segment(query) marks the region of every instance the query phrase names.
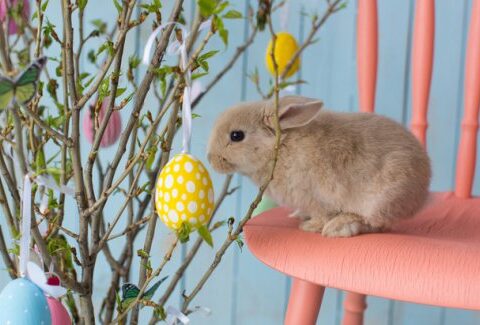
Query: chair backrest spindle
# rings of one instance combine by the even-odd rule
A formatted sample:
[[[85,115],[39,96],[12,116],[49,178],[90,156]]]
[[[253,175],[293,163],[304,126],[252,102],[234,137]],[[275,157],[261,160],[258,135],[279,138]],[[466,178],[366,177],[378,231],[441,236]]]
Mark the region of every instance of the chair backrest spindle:
[[[378,36],[377,0],[358,0],[357,32],[357,68],[359,93],[360,111],[365,112],[373,112],[375,104],[376,80],[377,76]]]
[[[461,134],[457,159],[455,195],[462,198],[467,198],[471,196],[472,187],[475,171],[478,122],[478,118],[480,99],[480,0],[474,0],[472,6],[465,64],[464,99],[464,115],[461,128]]]
[[[411,129],[413,133],[424,146],[426,145],[427,114],[432,72],[434,45],[435,13],[434,0],[416,0],[412,55],[412,109],[413,107],[412,116]]]

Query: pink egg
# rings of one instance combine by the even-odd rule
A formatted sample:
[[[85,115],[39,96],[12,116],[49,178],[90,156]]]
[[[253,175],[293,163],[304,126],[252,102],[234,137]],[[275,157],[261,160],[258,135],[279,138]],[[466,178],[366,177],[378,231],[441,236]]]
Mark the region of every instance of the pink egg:
[[[6,21],[6,16],[9,8],[13,7],[11,6],[16,6],[18,2],[18,0],[0,0],[0,21],[2,22]],[[22,15],[24,19],[28,20],[30,16],[30,7],[29,0],[23,0],[23,2]],[[11,35],[17,34],[17,24],[14,19],[10,18],[9,23],[8,30],[8,34]]]
[[[52,325],[70,325],[72,322],[69,314],[63,305],[60,301],[52,297],[47,297],[47,302],[49,306],[51,317]]]
[[[107,126],[100,143],[100,147],[106,147],[110,146],[115,143],[118,139],[122,131],[121,116],[119,112],[114,110],[110,118]],[[93,107],[92,106],[84,109],[83,124],[83,130],[86,138],[89,143],[92,144],[94,139]],[[98,127],[100,126],[105,116],[109,99],[105,99],[102,104],[98,116]]]

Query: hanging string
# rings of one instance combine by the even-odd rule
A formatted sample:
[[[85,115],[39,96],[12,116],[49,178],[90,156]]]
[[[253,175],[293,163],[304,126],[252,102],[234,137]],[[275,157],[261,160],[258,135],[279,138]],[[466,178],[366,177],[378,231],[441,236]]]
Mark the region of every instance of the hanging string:
[[[50,175],[40,175],[36,176],[31,172],[23,177],[24,179],[22,193],[22,221],[20,242],[19,269],[20,276],[24,277],[27,273],[27,264],[30,258],[31,226],[32,212],[32,180],[40,186],[43,186],[47,188],[67,195],[73,196],[75,191],[71,188],[64,185],[58,186]],[[48,205],[48,200],[46,202],[45,197],[48,199],[47,195],[45,195],[41,202],[40,209],[41,211],[46,209]]]
[[[20,244],[19,267],[20,276],[23,277],[26,275],[27,269],[27,263],[29,260],[30,248],[30,244],[31,212],[31,202],[32,198],[31,189],[31,183],[29,175],[25,175],[23,184],[22,207],[22,223]]]
[[[185,85],[183,94],[182,109],[182,124],[183,130],[182,153],[190,153],[191,135],[192,124],[191,99],[191,90],[192,86],[191,77],[191,72],[187,65],[188,65],[188,56],[186,46],[188,38],[190,34],[184,25],[176,22],[169,22],[156,28],[149,37],[145,46],[143,58],[143,64],[148,65],[151,52],[157,35],[169,25],[176,25],[181,30],[182,36],[182,41],[181,43],[177,40],[170,44],[167,49],[167,54],[172,55],[180,55],[180,67],[184,75]],[[211,21],[207,20],[200,25],[199,32],[208,28],[209,29],[211,25]]]
[[[287,0],[285,0],[281,8],[279,16],[280,20],[280,25],[281,31],[286,31],[288,30],[288,26],[289,8],[289,1]]]

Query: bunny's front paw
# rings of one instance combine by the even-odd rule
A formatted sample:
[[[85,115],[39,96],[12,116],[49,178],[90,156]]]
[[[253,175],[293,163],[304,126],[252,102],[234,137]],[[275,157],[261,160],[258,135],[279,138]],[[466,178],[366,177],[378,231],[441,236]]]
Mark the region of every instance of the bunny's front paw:
[[[375,230],[369,225],[365,223],[362,217],[353,213],[341,213],[325,224],[322,231],[322,235],[326,237],[351,237],[357,235],[361,233],[374,232]]]
[[[328,221],[329,220],[325,217],[311,217],[313,218],[304,221],[300,224],[299,228],[302,230],[310,232],[317,232],[321,233],[324,226]]]

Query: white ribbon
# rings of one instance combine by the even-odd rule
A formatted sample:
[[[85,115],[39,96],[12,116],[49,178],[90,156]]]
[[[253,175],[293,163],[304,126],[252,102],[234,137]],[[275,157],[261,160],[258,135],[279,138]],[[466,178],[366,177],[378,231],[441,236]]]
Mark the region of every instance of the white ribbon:
[[[168,306],[166,309],[166,315],[167,313],[166,321],[167,325],[173,325],[177,324],[177,320],[178,321],[185,325],[189,323],[190,319],[178,309],[172,306]],[[210,316],[211,314],[211,309],[207,307],[199,306],[195,306],[191,312],[192,313],[200,312],[203,316]]]
[[[173,325],[177,324],[177,320],[181,322],[181,323],[185,325],[189,323],[190,319],[178,309],[172,306],[167,306],[166,311],[167,315],[166,320],[167,325]]]
[[[186,46],[187,39],[190,35],[185,26],[176,22],[170,22],[159,26],[155,29],[148,39],[144,49],[143,62],[145,65],[149,65],[149,56],[157,36],[167,25],[175,25],[182,31],[182,41],[181,43],[177,40],[173,42],[168,46],[167,51],[169,55],[180,55],[180,67],[184,73],[185,85],[183,96],[182,106],[183,146],[182,153],[187,153],[190,151],[191,135],[192,121],[191,104],[192,100],[191,91],[191,73],[189,68],[187,67],[188,63],[188,56]],[[200,25],[199,32],[205,29],[209,29],[211,25],[211,21],[207,20]]]
[[[283,3],[279,16],[280,20],[280,26],[282,31],[287,31],[288,27],[288,23],[289,7],[289,1],[287,0]]]
[[[72,188],[65,185],[61,185],[59,186],[51,175],[39,175],[35,176],[31,173],[29,173],[32,178],[34,182],[41,186],[43,186],[47,188],[67,195],[74,196],[76,191]]]
[[[30,244],[31,212],[31,202],[32,198],[31,183],[30,178],[27,174],[24,178],[23,186],[22,205],[22,225],[20,243],[19,268],[20,275],[23,277],[26,275],[27,267],[27,263],[29,260],[30,248]]]
[[[22,222],[20,243],[19,268],[20,276],[24,277],[27,273],[27,264],[30,259],[31,225],[32,213],[31,215],[32,207],[32,182],[30,178],[32,176],[34,182],[41,186],[69,195],[74,195],[74,191],[73,189],[63,185],[59,187],[50,175],[44,176],[45,175],[40,175],[33,178],[32,173],[28,173],[24,178],[22,193]],[[48,207],[48,196],[44,194],[40,207],[40,211],[43,213]]]

